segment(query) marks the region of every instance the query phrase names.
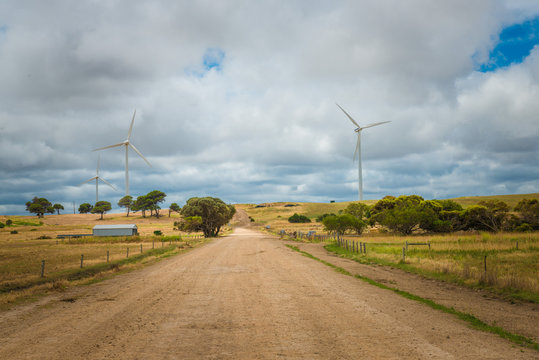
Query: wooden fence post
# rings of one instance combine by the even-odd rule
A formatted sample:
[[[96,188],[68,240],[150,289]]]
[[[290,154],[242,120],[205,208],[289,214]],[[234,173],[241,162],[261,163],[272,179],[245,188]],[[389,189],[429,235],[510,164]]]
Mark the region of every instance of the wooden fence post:
[[[80,264],[80,268],[83,268],[83,254],[81,254]]]
[[[109,250],[107,250],[107,264],[109,261]]]
[[[127,247],[126,256],[127,259],[129,255],[129,247]]]
[[[143,246],[144,245],[140,244],[140,251],[142,254],[143,250]]]
[[[152,249],[154,249],[154,239],[152,239]]]
[[[42,279],[44,277],[45,261],[46,260],[42,260],[41,269],[41,275]]]
[[[485,255],[484,258],[484,270],[486,276],[487,268],[487,255]]]
[[[402,250],[402,261],[405,262],[405,247],[403,247]]]

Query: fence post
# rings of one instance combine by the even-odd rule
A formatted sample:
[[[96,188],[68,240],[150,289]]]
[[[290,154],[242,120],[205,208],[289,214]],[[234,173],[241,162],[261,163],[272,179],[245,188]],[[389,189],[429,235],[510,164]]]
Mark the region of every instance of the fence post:
[[[107,250],[107,264],[109,261],[109,250]]]
[[[487,255],[485,255],[484,258],[484,270],[486,276],[487,268]]]
[[[83,254],[81,254],[80,264],[80,268],[83,268]]]
[[[140,251],[142,254],[143,250],[143,246],[144,245],[140,244]]]
[[[154,249],[154,239],[152,239],[152,249]]]
[[[402,250],[402,261],[405,262],[405,247],[403,247]]]
[[[129,255],[129,247],[127,247],[126,256],[127,259]]]
[[[408,242],[406,239],[406,250],[408,250]]]
[[[428,241],[429,252],[431,248],[431,243],[429,242]]]
[[[44,277],[45,261],[46,260],[42,260],[41,269],[41,275],[42,279]]]

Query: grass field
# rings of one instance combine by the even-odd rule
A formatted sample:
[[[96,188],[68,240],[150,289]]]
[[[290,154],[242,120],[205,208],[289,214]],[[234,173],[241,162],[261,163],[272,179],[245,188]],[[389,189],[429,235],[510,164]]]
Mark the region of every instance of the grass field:
[[[367,254],[359,254],[346,250],[334,243],[326,245],[327,249],[363,263],[387,265],[432,278],[448,281],[466,286],[487,288],[494,292],[518,299],[539,303],[539,233],[501,233],[497,234],[482,233],[478,234],[452,234],[440,236],[424,236],[402,237],[387,236],[369,237],[344,237],[350,241],[366,242]],[[405,252],[405,261],[402,255],[406,242],[428,242],[432,246],[410,245]]]
[[[178,216],[155,218],[143,218],[139,216],[125,217],[125,214],[106,214],[104,220],[98,220],[98,215],[67,214],[65,215],[50,215],[40,219],[34,216],[1,216],[0,221],[5,223],[7,219],[12,220],[13,224],[0,229],[0,308],[36,294],[68,286],[74,283],[91,281],[118,271],[124,271],[141,266],[146,263],[155,261],[159,258],[180,252],[204,242],[200,234],[185,234],[173,229],[173,223],[178,220]],[[127,237],[89,237],[65,239],[57,239],[56,236],[62,234],[91,234],[93,226],[97,224],[118,224],[121,223],[136,223],[141,236]],[[45,260],[45,277],[41,277],[42,260]],[[156,236],[152,233],[158,229],[164,236]],[[83,268],[81,269],[81,255],[83,255]],[[107,251],[110,256],[107,264]]]

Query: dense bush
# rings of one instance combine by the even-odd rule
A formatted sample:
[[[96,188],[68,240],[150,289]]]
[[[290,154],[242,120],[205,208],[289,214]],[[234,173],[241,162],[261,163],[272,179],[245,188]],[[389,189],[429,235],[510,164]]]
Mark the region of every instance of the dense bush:
[[[309,223],[312,221],[308,217],[304,215],[300,215],[296,213],[288,218],[289,223]]]
[[[328,217],[329,216],[334,216],[337,214],[331,213],[326,213],[321,215],[320,215],[316,218],[316,222],[322,222],[324,218]]]
[[[0,228],[4,228],[5,226],[5,224],[1,222],[0,223]]]

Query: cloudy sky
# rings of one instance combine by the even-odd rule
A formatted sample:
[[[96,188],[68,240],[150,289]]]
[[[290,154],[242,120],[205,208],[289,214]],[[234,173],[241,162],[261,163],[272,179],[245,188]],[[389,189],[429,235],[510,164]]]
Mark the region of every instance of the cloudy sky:
[[[78,185],[95,175],[98,153],[91,150],[125,140],[133,114],[137,110],[131,140],[153,165],[149,167],[133,150],[129,155],[130,195],[139,196],[157,188],[168,194],[164,207],[174,201],[181,205],[191,196],[217,196],[230,203],[256,203],[270,201],[343,201],[357,199],[357,162],[352,161],[356,138],[353,125],[334,103],[338,103],[362,125],[383,121],[392,122],[365,130],[362,136],[364,199],[378,199],[386,195],[417,194],[430,198],[539,192],[539,2],[534,0],[480,1],[459,0],[315,1],[166,1],[90,0],[84,1],[1,0],[0,11],[0,214],[24,214],[24,203],[37,195],[72,210],[72,203],[95,202],[95,184]],[[101,152],[101,176],[117,187],[117,191],[101,184],[100,199],[116,203],[125,192],[125,153],[121,147]]]

